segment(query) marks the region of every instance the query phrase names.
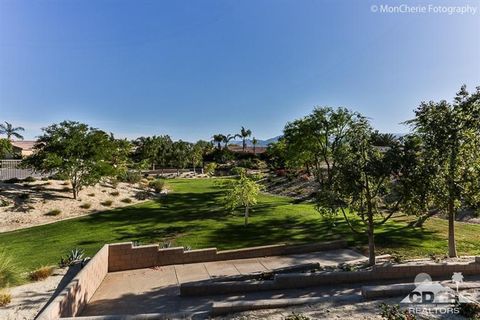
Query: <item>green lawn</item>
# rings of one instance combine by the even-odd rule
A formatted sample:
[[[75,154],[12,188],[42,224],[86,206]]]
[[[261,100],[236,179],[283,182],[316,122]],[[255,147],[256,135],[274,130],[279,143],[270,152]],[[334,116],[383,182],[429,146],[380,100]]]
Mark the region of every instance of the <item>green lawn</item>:
[[[214,247],[225,249],[280,243],[298,243],[342,238],[348,240],[351,245],[364,247],[366,239],[353,235],[340,217],[335,227],[323,220],[311,204],[296,204],[289,198],[266,195],[262,195],[258,204],[251,213],[250,225],[244,228],[241,212],[234,214],[228,212],[221,206],[222,188],[219,179],[189,180],[176,179],[166,182],[173,191],[162,199],[141,204],[47,225],[0,234],[0,248],[4,248],[13,255],[22,270],[28,270],[44,265],[56,264],[62,254],[75,247],[84,248],[89,255],[93,255],[104,243],[135,241],[146,244],[162,242],[169,239],[175,239],[176,244],[195,248]],[[378,230],[376,238],[378,252],[395,252],[410,257],[424,256],[430,254],[444,254],[447,250],[447,222],[439,219],[432,219],[426,223],[424,230],[404,228],[405,224],[400,218]],[[458,250],[460,254],[480,254],[480,225],[472,225],[457,223]]]

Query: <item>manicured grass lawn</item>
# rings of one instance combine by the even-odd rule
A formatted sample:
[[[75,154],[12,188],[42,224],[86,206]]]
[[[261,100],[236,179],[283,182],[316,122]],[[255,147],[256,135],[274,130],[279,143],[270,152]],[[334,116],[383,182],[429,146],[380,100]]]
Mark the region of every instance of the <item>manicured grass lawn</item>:
[[[320,216],[312,204],[297,204],[289,198],[266,195],[262,195],[258,204],[251,213],[250,223],[248,227],[243,227],[243,217],[240,211],[234,214],[227,212],[221,205],[222,192],[221,179],[186,180],[177,179],[167,181],[168,187],[174,191],[164,198],[141,204],[47,225],[0,234],[0,248],[4,248],[12,255],[23,270],[28,270],[44,265],[57,264],[61,255],[75,247],[84,248],[89,255],[93,255],[104,243],[134,241],[146,244],[174,240],[175,244],[189,246],[193,248],[216,247],[220,249],[226,249],[280,243],[298,243],[342,238],[348,240],[352,246],[364,247],[366,241],[365,237],[354,236],[340,217],[334,227]],[[378,230],[376,238],[378,252],[395,252],[410,257],[425,256],[429,254],[445,254],[447,250],[447,224],[445,220],[431,219],[425,225],[424,230],[405,228],[406,217],[387,224]],[[472,225],[457,223],[457,234],[459,254],[480,254],[480,225]]]

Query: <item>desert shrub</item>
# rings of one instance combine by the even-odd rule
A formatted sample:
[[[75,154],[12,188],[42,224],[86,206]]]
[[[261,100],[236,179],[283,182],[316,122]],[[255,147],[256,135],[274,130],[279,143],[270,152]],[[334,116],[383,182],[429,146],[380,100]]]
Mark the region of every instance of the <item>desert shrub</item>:
[[[43,181],[48,181],[49,179],[49,177],[41,177],[40,180]]]
[[[110,207],[108,206],[110,206],[114,203],[113,202],[112,200],[106,200],[100,203],[104,206]]]
[[[399,306],[400,305],[390,305],[383,303],[380,306],[382,319],[383,318],[389,320],[415,320],[416,316],[408,311],[409,310],[401,310]]]
[[[236,167],[232,168],[230,172],[231,172],[232,175],[241,175],[242,173],[246,173],[246,169],[242,167]]]
[[[250,178],[255,181],[258,181],[264,178],[265,178],[265,174],[261,173],[253,173],[255,174],[250,174],[249,177]]]
[[[63,212],[59,209],[54,209],[50,211],[45,214],[47,216],[57,216],[61,214]]]
[[[0,307],[3,307],[7,305],[11,302],[12,298],[10,293],[6,291],[2,290],[1,292],[0,290]]]
[[[141,173],[138,171],[126,171],[126,172],[118,177],[120,181],[128,183],[133,184],[137,183],[141,181],[142,177]]]
[[[61,256],[59,266],[62,268],[70,266],[77,262],[84,260],[84,250],[80,248],[73,248],[66,256],[66,257]]]
[[[12,178],[10,179],[4,180],[4,183],[12,184],[21,182],[21,180],[17,178]]]
[[[292,312],[292,314],[284,318],[284,320],[310,320],[311,318],[300,313],[298,313]]]
[[[119,182],[118,178],[111,178],[109,181],[110,184],[112,188],[116,189],[118,187],[119,183]]]
[[[43,280],[47,278],[53,274],[54,268],[50,266],[43,266],[39,268],[32,271],[28,274],[28,278],[32,281],[39,281]]]
[[[29,176],[24,179],[22,180],[25,182],[35,182],[36,180],[34,177],[30,176]]]
[[[459,312],[460,315],[468,319],[476,320],[480,320],[480,303],[476,303],[472,302],[473,303],[459,303],[455,306],[458,308]]]
[[[217,164],[215,162],[211,162],[211,163],[206,164],[204,168],[204,173],[208,175],[213,176],[215,173],[216,167],[217,169]]]
[[[0,207],[6,207],[10,205],[10,203],[7,199],[1,198],[0,199]]]
[[[114,191],[110,193],[111,196],[115,196],[115,197],[120,195],[121,194],[117,191]]]
[[[275,174],[279,177],[285,177],[287,175],[287,171],[284,169],[279,169],[275,171]]]
[[[18,266],[14,263],[13,258],[9,255],[4,250],[0,250],[0,289],[8,287],[9,285],[16,284],[20,279],[20,272]]]
[[[62,182],[61,185],[68,186],[70,185],[70,182],[67,180],[66,180]]]
[[[88,197],[95,197],[95,193],[90,193],[86,195],[90,196]]]
[[[161,179],[155,179],[157,180],[150,181],[148,184],[149,187],[153,189],[156,193],[160,193],[163,189],[165,185],[165,182]]]
[[[80,205],[80,208],[84,209],[88,209],[91,208],[91,203],[84,203]]]
[[[67,180],[67,176],[63,174],[59,173],[57,173],[55,174],[50,176],[49,179],[52,180]]]
[[[71,191],[70,187],[66,186],[64,186],[61,190],[61,191],[66,192],[70,192]]]
[[[132,199],[128,198],[125,198],[121,200],[121,202],[126,203],[132,203]]]
[[[23,193],[19,195],[18,198],[22,200],[26,200],[29,199],[30,195],[29,193]]]

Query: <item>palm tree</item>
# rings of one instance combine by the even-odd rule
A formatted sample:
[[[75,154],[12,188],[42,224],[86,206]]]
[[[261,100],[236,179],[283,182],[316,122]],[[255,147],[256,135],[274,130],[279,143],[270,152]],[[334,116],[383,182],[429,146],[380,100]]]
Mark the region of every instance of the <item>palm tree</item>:
[[[213,142],[217,144],[217,147],[219,151],[221,148],[221,144],[224,140],[225,136],[222,134],[215,134],[217,135],[213,135],[212,140]]]
[[[5,121],[5,124],[0,124],[0,134],[4,134],[6,135],[8,140],[12,140],[11,139],[12,136],[18,139],[22,140],[25,138],[20,134],[17,132],[26,130],[22,127],[13,127],[12,124]]]
[[[258,141],[254,136],[252,140],[253,148],[253,152],[255,156],[256,153],[256,146],[258,142]]]
[[[228,146],[228,144],[229,142],[239,136],[237,134],[233,135],[231,134],[227,134],[227,135],[223,137],[224,146],[225,150]]]
[[[246,139],[251,136],[252,133],[250,129],[246,129],[242,126],[241,128],[240,135],[239,135],[242,139],[242,147],[244,153],[246,149]]]

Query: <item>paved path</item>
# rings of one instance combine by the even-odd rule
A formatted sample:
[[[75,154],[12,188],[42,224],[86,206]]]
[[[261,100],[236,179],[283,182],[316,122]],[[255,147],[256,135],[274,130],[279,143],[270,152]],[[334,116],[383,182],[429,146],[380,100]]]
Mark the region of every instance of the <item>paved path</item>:
[[[125,314],[158,313],[189,312],[203,311],[208,310],[214,301],[235,301],[253,299],[323,296],[338,294],[340,290],[345,294],[359,294],[359,289],[344,289],[340,287],[335,289],[314,290],[290,290],[286,292],[265,292],[242,295],[207,297],[179,297],[179,284],[192,281],[205,280],[220,276],[227,276],[245,274],[301,264],[318,262],[322,266],[332,266],[343,262],[365,258],[364,256],[354,251],[345,249],[304,254],[246,259],[176,265],[111,273],[108,274],[83,312],[82,316]]]

